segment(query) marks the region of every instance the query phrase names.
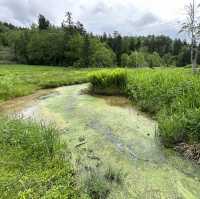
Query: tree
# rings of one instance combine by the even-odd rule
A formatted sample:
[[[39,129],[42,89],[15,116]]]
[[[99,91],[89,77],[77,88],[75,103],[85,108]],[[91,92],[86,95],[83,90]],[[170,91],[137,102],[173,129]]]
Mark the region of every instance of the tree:
[[[173,55],[177,55],[176,56],[180,53],[182,48],[184,44],[183,43],[180,39],[175,39],[173,43]]]
[[[129,64],[129,55],[125,53],[123,53],[121,57],[121,64],[123,67],[127,67]]]
[[[163,56],[163,60],[164,64],[168,67],[176,64],[172,63],[175,62],[173,60],[173,56],[169,53],[168,53]]]
[[[114,37],[112,43],[112,48],[116,55],[117,61],[117,65],[119,66],[121,65],[121,61],[122,47],[122,38],[120,34],[116,31],[114,31],[113,36]]]
[[[199,5],[197,6],[196,7],[195,0],[191,0],[193,1],[188,5],[186,7],[186,21],[182,24],[182,28],[181,28],[180,32],[184,32],[188,33],[188,35],[191,41],[191,60],[193,73],[196,73],[197,71],[197,65],[198,51],[198,47],[200,35],[199,32],[200,34],[199,27],[200,29],[199,20]]]
[[[99,47],[98,48],[94,53],[94,65],[98,67],[108,67],[113,66],[115,57],[115,55],[112,50],[107,48],[100,43]]]
[[[47,30],[49,28],[50,24],[49,20],[47,20],[44,16],[40,14],[38,18],[39,31],[40,30]]]
[[[90,67],[92,64],[92,51],[91,42],[89,36],[86,34],[84,38],[84,41],[82,51],[82,60],[81,64],[82,62],[82,67]]]
[[[145,60],[147,64],[150,68],[159,67],[161,66],[162,62],[162,60],[160,56],[157,52],[153,52],[155,53],[147,53],[145,57],[146,57],[146,60]]]
[[[143,53],[141,52],[139,52],[135,51],[134,53],[133,51],[129,57],[129,66],[134,67],[143,67],[145,64],[145,58]]]
[[[190,53],[190,49],[186,46],[182,48],[180,53],[179,54],[177,58],[177,64],[175,64],[179,67],[182,67],[187,65],[190,64],[191,60]]]
[[[70,66],[77,65],[75,66],[79,65],[82,54],[83,41],[83,37],[79,34],[81,33],[76,33],[67,40],[65,40],[67,48],[65,48],[64,52],[65,60],[65,64],[69,66]]]

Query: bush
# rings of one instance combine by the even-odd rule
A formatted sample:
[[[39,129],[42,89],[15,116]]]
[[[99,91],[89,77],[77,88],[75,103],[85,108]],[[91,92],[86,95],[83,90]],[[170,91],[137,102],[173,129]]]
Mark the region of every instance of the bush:
[[[89,75],[89,79],[92,85],[93,92],[94,91],[99,92],[103,92],[107,90],[110,90],[110,92],[114,91],[118,92],[118,93],[126,88],[127,82],[127,74],[125,70],[120,69],[116,69],[111,71],[105,70],[104,70],[92,73]]]

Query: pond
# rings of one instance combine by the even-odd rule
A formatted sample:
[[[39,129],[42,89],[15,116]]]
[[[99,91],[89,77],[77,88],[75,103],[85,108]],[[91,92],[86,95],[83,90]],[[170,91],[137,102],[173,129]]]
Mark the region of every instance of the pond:
[[[192,162],[184,159],[178,154],[172,150],[163,148],[156,135],[157,123],[153,119],[137,110],[126,98],[120,97],[114,97],[92,96],[84,93],[83,90],[87,88],[89,84],[82,84],[73,86],[63,87],[34,95],[32,97],[25,97],[14,102],[9,102],[4,105],[4,112],[16,112],[25,118],[29,118],[47,123],[52,123],[62,130],[62,139],[67,141],[69,149],[72,151],[71,155],[71,159],[78,173],[78,179],[80,183],[84,178],[88,170],[93,169],[101,173],[109,167],[120,170],[123,174],[123,184],[119,186],[117,185],[113,186],[112,191],[109,198],[118,199],[138,198],[141,199],[155,199],[159,198],[168,199],[200,199],[200,168]]]

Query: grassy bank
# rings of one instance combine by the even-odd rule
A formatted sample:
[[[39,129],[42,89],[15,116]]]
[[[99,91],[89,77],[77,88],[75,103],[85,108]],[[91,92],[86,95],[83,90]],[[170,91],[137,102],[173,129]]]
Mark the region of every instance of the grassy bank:
[[[200,77],[191,74],[190,70],[180,69],[158,69],[154,70],[148,69],[140,69],[136,70],[128,70],[128,80],[125,92],[133,102],[138,104],[142,111],[150,113],[156,115],[158,122],[160,135],[163,142],[166,146],[171,146],[178,143],[182,142],[191,143],[200,142],[200,128],[199,124],[200,118]],[[97,83],[95,81],[91,81],[94,88],[98,87],[98,85],[104,84],[105,79],[104,77],[110,78],[110,81],[115,78],[109,76],[109,73],[106,77],[105,73],[98,74],[99,79],[97,76],[93,75],[93,79],[98,79]]]
[[[31,198],[80,198],[80,191],[76,188],[74,172],[68,159],[69,157],[69,153],[67,153],[66,145],[60,142],[57,129],[34,124],[31,122],[27,122],[16,119],[0,119],[0,146],[1,150],[0,159],[0,192],[1,198],[18,198],[22,199]]]
[[[146,111],[157,115],[158,122],[159,126],[159,131],[163,142],[168,146],[176,144],[182,142],[191,143],[200,142],[200,128],[199,124],[200,118],[200,77],[191,74],[190,70],[179,69],[175,69],[151,70],[145,69],[147,70],[138,70],[134,73],[130,74],[128,86],[128,94],[133,101],[136,101],[143,111]]]
[[[34,93],[36,90],[49,88],[53,88],[61,86],[88,82],[88,73],[92,71],[96,71],[98,69],[70,69],[62,67],[37,66],[19,65],[0,65],[0,101],[4,101],[16,97],[28,95]]]

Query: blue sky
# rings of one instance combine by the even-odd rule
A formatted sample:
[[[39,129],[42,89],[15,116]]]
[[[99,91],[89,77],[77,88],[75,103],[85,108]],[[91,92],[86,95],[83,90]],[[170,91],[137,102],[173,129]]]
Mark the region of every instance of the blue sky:
[[[155,35],[164,34],[173,37],[178,37],[178,31],[180,27],[179,21],[183,20],[184,14],[184,8],[187,3],[191,1],[187,0],[117,0],[0,0],[0,20],[12,22],[17,25],[30,26],[32,22],[37,22],[37,17],[39,13],[44,14],[52,23],[57,25],[61,24],[65,11],[72,11],[74,20],[79,20],[84,24],[88,31],[98,34],[105,32],[111,33],[115,30],[117,30],[124,35],[140,35],[157,34]]]

